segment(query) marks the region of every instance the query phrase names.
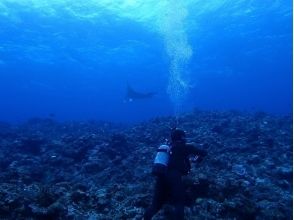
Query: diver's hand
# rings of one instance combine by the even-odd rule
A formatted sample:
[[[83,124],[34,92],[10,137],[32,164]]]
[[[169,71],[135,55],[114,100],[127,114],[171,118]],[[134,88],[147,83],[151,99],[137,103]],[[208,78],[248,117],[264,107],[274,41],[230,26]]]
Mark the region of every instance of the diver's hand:
[[[197,155],[193,157],[190,157],[190,162],[193,163],[200,163],[204,160],[204,156],[201,156]]]

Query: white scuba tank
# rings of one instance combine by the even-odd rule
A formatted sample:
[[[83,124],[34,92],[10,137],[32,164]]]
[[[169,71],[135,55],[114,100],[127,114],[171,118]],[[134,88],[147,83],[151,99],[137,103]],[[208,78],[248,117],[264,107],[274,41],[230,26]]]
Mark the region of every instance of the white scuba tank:
[[[170,146],[166,144],[163,144],[157,149],[157,153],[154,160],[153,168],[152,173],[156,175],[162,174],[166,172],[167,170],[168,165],[170,157],[171,152],[171,148]]]

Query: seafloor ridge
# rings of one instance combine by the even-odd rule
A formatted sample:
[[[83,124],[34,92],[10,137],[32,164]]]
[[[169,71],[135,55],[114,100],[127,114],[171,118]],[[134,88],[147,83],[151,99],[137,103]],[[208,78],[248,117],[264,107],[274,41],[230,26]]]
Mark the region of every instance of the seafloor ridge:
[[[169,137],[170,127],[174,126],[174,117],[162,117],[129,127],[103,122],[71,122],[61,123],[48,119],[33,119],[18,126],[0,123],[0,217],[4,219],[92,219],[141,219],[145,208],[151,203],[153,183],[154,179],[150,173],[154,156],[158,146],[164,139]],[[260,113],[251,114],[235,112],[208,112],[197,111],[180,116],[179,121],[180,127],[186,130],[190,141],[208,150],[209,155],[199,164],[193,164],[193,170],[185,180],[186,190],[186,203],[185,214],[187,219],[292,219],[292,117],[281,117]],[[173,206],[168,205],[153,219],[168,219]]]

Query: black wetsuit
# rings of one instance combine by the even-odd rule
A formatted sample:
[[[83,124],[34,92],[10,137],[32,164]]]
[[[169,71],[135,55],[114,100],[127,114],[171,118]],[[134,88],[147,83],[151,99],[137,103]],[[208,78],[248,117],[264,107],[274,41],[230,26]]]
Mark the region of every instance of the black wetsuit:
[[[155,188],[151,207],[147,209],[144,215],[144,220],[151,220],[154,215],[160,210],[164,203],[168,201],[172,203],[175,208],[175,212],[173,216],[174,220],[180,220],[184,219],[184,197],[185,193],[184,186],[182,180],[182,176],[186,174],[189,170],[190,166],[188,156],[191,155],[196,155],[202,157],[206,155],[206,151],[201,150],[190,144],[178,143],[173,144],[172,151],[169,162],[167,174],[156,177]]]

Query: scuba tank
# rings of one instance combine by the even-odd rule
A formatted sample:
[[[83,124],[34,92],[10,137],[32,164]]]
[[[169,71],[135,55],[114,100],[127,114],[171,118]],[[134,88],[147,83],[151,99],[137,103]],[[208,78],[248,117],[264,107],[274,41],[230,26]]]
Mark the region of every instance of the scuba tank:
[[[157,175],[161,175],[166,173],[167,171],[169,161],[171,152],[171,148],[170,146],[166,144],[161,144],[157,150],[157,153],[155,157],[153,165],[152,174]]]

